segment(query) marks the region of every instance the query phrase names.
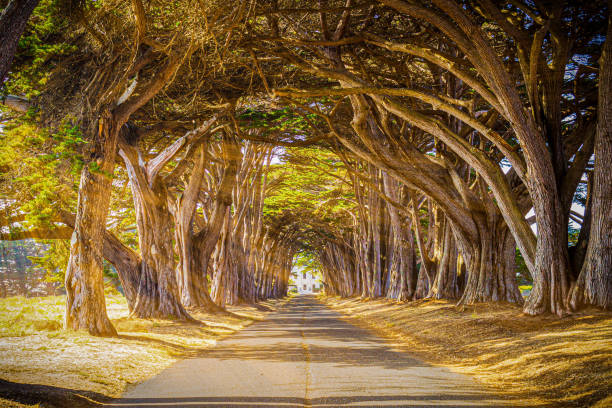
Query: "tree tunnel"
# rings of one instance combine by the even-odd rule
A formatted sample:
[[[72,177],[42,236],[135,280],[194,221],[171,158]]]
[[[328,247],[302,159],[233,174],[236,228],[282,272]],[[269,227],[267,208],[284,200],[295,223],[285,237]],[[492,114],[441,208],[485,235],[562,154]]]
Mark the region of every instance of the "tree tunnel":
[[[375,2],[327,1],[176,2],[172,9],[135,2],[80,2],[68,11],[59,4],[35,10],[2,91],[4,127],[0,160],[2,196],[2,240],[32,238],[62,241],[65,247],[51,244],[61,262],[67,296],[66,325],[98,335],[115,335],[105,309],[103,279],[105,260],[116,268],[133,316],[189,320],[192,307],[223,314],[227,305],[285,296],[295,253],[308,253],[320,268],[328,295],[409,301],[417,299],[451,299],[459,304],[506,302],[523,305],[524,313],[563,315],[586,305],[612,308],[612,255],[610,242],[611,200],[610,42],[606,1],[551,3],[380,0]],[[53,23],[69,11],[77,27]],[[517,286],[522,281],[534,286],[525,301]]]

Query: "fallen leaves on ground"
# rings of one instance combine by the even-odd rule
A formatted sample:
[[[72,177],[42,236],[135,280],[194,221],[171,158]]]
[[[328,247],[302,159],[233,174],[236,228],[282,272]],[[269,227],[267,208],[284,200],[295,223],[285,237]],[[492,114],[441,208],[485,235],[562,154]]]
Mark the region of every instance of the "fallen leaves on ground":
[[[592,309],[563,318],[548,316],[524,316],[518,306],[507,304],[480,304],[458,308],[448,301],[429,300],[401,303],[384,300],[345,299],[330,297],[320,297],[326,304],[349,317],[351,321],[370,328],[394,340],[397,346],[420,357],[427,362],[446,366],[452,369],[472,376],[481,383],[531,405],[579,407],[592,406],[601,407],[610,406],[612,391],[612,314]]]

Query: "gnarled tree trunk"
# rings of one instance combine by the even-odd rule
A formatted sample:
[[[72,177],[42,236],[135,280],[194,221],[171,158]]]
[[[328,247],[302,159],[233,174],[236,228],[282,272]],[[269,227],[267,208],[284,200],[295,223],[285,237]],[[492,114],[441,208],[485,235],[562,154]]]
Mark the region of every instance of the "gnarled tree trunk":
[[[91,334],[103,336],[116,334],[107,316],[105,308],[102,275],[102,258],[103,238],[110,199],[117,146],[120,130],[127,130],[124,126],[132,114],[144,105],[169,82],[183,60],[176,55],[168,59],[167,63],[157,71],[153,78],[145,87],[144,91],[132,96],[133,89],[127,93],[127,99],[115,106],[112,111],[103,111],[98,120],[98,129],[92,140],[91,159],[82,171],[75,225],[71,246],[70,257],[66,275],[67,304],[65,322],[67,328],[80,329],[87,329]]]
[[[556,187],[552,179],[540,184],[548,184],[549,190],[541,186],[535,190],[534,206],[537,220],[538,238],[536,250],[535,263],[531,271],[533,279],[533,288],[525,303],[523,311],[527,314],[536,315],[548,312],[562,316],[567,313],[568,306],[567,302],[570,284],[569,279],[570,266],[567,245],[567,231],[565,227],[567,221],[556,194]]]
[[[132,311],[136,299],[137,289],[139,284],[140,268],[141,261],[140,256],[131,249],[127,247],[116,237],[111,233],[106,230],[104,234],[103,253],[104,258],[114,266],[118,274],[128,305],[129,310]],[[60,217],[63,223],[73,229],[75,228],[75,216],[67,212],[61,212]]]
[[[241,156],[240,147],[235,140],[225,137],[222,143],[223,157],[225,164],[220,183],[214,201],[214,206],[207,225],[198,232],[193,238],[193,252],[196,262],[187,264],[192,267],[187,271],[183,269],[181,277],[181,296],[186,306],[205,308],[212,312],[217,312],[222,309],[212,301],[209,294],[206,276],[214,249],[222,230],[227,209],[232,205],[232,189],[236,182],[236,175]]]
[[[172,244],[172,218],[167,205],[167,192],[163,183],[156,175],[150,173],[137,148],[125,142],[121,145],[120,154],[124,160],[129,178],[136,212],[137,226],[142,260],[140,278],[135,305],[130,315],[143,318],[171,318],[183,320],[192,320],[180,302],[174,267],[174,256]]]
[[[176,207],[174,212],[176,244],[179,254],[179,260],[176,271],[179,291],[183,305],[194,307],[203,307],[211,311],[217,310],[209,295],[206,283],[206,265],[202,258],[206,256],[197,249],[194,240],[194,218],[196,214],[196,206],[205,171],[206,149],[202,144],[199,148],[198,156],[195,160],[193,170],[185,189],[176,201]]]
[[[65,326],[70,329],[84,329],[97,336],[115,336],[116,332],[107,315],[104,295],[103,278],[103,248],[101,244],[104,240],[106,218],[110,202],[112,178],[115,161],[115,155],[118,132],[117,125],[111,114],[107,113],[99,121],[99,128],[94,140],[91,160],[83,169],[81,176],[75,226],[71,241],[70,257],[65,277],[65,284],[67,296],[66,303]]]
[[[217,246],[216,263],[216,267],[214,271],[212,284],[211,297],[216,304],[224,308],[226,304],[235,304],[238,300],[238,280],[237,259],[232,255],[238,251],[233,251],[234,244],[232,235],[233,225],[231,212],[229,206],[226,210],[226,215],[224,223],[224,228]]]
[[[389,214],[390,222],[390,231],[388,232],[391,238],[391,244],[387,249],[387,257],[391,259],[386,262],[390,262],[387,280],[386,297],[392,299],[399,301],[411,300],[415,292],[417,283],[416,256],[410,226],[410,220],[406,220],[402,223],[398,209],[394,207],[391,203],[387,203],[386,208]],[[386,195],[396,202],[399,202],[397,193],[400,188],[399,183],[392,179],[386,172],[383,176],[383,183]]]
[[[523,300],[517,285],[515,274],[515,243],[512,235],[504,223],[497,219],[497,223],[479,223],[479,240],[475,242],[456,237],[466,263],[468,274],[463,295],[458,304],[471,304],[479,302],[502,301],[513,303],[522,304]]]
[[[434,252],[435,263],[437,264],[435,276],[430,286],[428,297],[436,299],[456,299],[459,294],[459,289],[457,283],[457,251],[449,220],[439,212],[435,218],[440,218],[440,225],[437,229],[436,246]]]
[[[609,9],[607,37],[600,60],[599,98],[598,105],[598,120],[595,141],[595,165],[593,177],[590,233],[586,256],[575,287],[572,293],[571,306],[576,310],[583,302],[609,310],[612,309],[612,178],[609,171],[612,160],[612,14]]]

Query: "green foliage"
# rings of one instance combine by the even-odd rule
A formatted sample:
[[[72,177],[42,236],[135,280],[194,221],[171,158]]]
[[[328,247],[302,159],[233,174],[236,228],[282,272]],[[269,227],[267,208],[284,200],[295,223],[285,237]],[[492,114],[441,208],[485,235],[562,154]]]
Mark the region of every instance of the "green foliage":
[[[269,177],[279,182],[274,190],[268,194],[265,201],[264,214],[268,217],[278,216],[284,213],[309,213],[314,217],[323,221],[333,222],[347,215],[342,212],[352,209],[353,204],[344,199],[352,198],[353,192],[341,184],[338,178],[346,177],[346,170],[333,154],[318,148],[291,148],[286,151],[284,156],[285,162],[272,168]]]
[[[46,245],[46,249],[41,256],[30,256],[29,258],[35,266],[45,271],[44,280],[47,282],[55,283],[62,287],[64,286],[65,277],[65,273],[70,253],[69,252],[70,249],[67,240],[43,240],[42,243]]]
[[[78,127],[69,120],[64,120],[55,133],[37,127],[28,119],[14,123],[3,132],[0,132],[0,142],[4,147],[0,156],[0,167],[8,178],[1,181],[11,183],[20,205],[20,212],[27,214],[26,227],[36,227],[53,228],[55,215],[59,209],[73,208],[76,203],[76,194],[78,187],[78,179],[83,163],[80,153],[84,141]]]
[[[264,216],[268,225],[289,225],[300,230],[300,249],[294,259],[294,266],[317,275],[320,269],[315,253],[323,241],[336,238],[352,227],[355,210],[354,192],[350,184],[347,170],[337,156],[328,150],[316,147],[306,148],[286,148],[279,155],[281,163],[271,167],[268,176],[269,189],[264,204]]]
[[[134,204],[125,169],[121,167],[115,169],[113,188],[111,199],[111,209],[109,215],[108,228],[124,244],[137,252],[139,249],[139,245]]]
[[[580,229],[578,228],[573,227],[571,223],[569,224],[568,225],[568,242],[569,246],[573,246],[577,244],[580,232]]]
[[[3,93],[23,95],[28,98],[37,97],[47,82],[54,66],[60,57],[75,51],[76,47],[63,42],[61,34],[66,31],[69,22],[59,0],[41,0],[29,19],[27,27],[18,44],[18,48],[9,79],[5,84]]]
[[[26,117],[14,121],[0,132],[0,144],[4,147],[0,152],[0,187],[4,196],[14,201],[14,212],[25,215],[25,220],[17,227],[13,226],[14,232],[21,228],[51,230],[57,228],[58,210],[70,210],[76,206],[79,176],[83,163],[80,152],[84,144],[84,140],[78,126],[70,119],[63,120],[57,130],[53,131],[36,127],[34,118]],[[43,240],[38,244],[44,254],[29,257],[33,264],[31,271],[42,269],[45,281],[63,284],[69,253],[68,242],[59,240]]]
[[[40,229],[51,230],[57,227],[58,212],[62,210],[74,213],[76,207],[78,187],[83,161],[81,154],[85,141],[79,127],[72,118],[66,118],[55,131],[38,128],[33,118],[27,117],[12,122],[0,132],[0,143],[3,147],[0,151],[0,188],[5,197],[9,197],[16,203],[14,209],[16,213],[25,214],[25,219],[21,224],[24,229]],[[41,271],[45,281],[63,286],[66,269],[69,257],[69,244],[67,240],[40,240],[37,244],[42,253],[29,257],[33,265],[28,272]],[[135,218],[131,196],[128,189],[123,188],[120,193],[113,193],[120,198],[115,204],[119,216],[112,229],[127,245],[136,250],[138,243],[135,228]],[[104,271],[108,287],[117,286],[119,282],[116,271],[106,263]],[[120,171],[118,181],[124,176]]]
[[[516,276],[518,284],[532,284],[533,280],[529,271],[527,267],[524,259],[518,248],[516,248],[515,253]]]
[[[298,135],[302,135],[312,127],[321,123],[321,119],[316,114],[310,113],[301,113],[290,107],[285,107],[270,112],[253,109],[248,109],[238,115],[238,119],[245,128],[261,128],[265,129],[264,135],[268,133],[277,132],[294,134]]]

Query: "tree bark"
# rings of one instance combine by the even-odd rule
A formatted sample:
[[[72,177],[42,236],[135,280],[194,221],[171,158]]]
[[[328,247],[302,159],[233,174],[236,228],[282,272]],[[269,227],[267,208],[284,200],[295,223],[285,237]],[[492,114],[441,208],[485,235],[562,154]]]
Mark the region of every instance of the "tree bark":
[[[196,268],[182,274],[180,278],[182,299],[184,304],[191,307],[203,307],[212,312],[223,311],[220,307],[214,303],[210,297],[206,277],[213,252],[221,234],[227,209],[232,205],[232,190],[236,182],[236,175],[241,156],[240,148],[237,142],[225,136],[222,142],[223,157],[225,165],[213,204],[213,208],[207,225],[198,232],[193,238],[195,261],[192,265]]]
[[[99,121],[99,129],[94,139],[92,159],[83,169],[80,183],[75,228],[70,242],[71,248],[69,261],[65,277],[65,284],[67,295],[66,303],[65,326],[70,329],[84,329],[94,336],[113,336],[117,334],[106,313],[103,283],[103,263],[102,246],[105,230],[106,218],[110,202],[112,178],[115,161],[115,152],[118,135],[117,125],[110,113],[106,113]]]
[[[163,182],[156,175],[149,172],[141,155],[137,148],[123,141],[120,148],[120,154],[124,160],[129,178],[136,212],[137,226],[142,260],[140,272],[140,279],[135,304],[131,316],[143,318],[169,318],[183,320],[192,320],[180,301],[174,266],[174,254],[172,244],[172,217],[167,205],[167,191]]]
[[[103,257],[114,266],[117,271],[128,305],[129,310],[132,311],[135,302],[140,276],[140,270],[141,260],[138,254],[126,246],[110,232],[106,231],[104,232]],[[75,228],[75,216],[67,212],[61,212],[60,217],[63,223],[73,229]]]
[[[429,293],[427,297],[437,299],[456,299],[460,293],[457,284],[457,259],[458,255],[453,234],[448,219],[439,211],[436,218],[440,218],[440,226],[437,231],[439,235],[436,238],[436,247],[434,257],[437,262],[437,266],[435,276],[430,286]]]
[[[211,297],[215,303],[221,307],[225,307],[226,304],[235,304],[238,300],[238,268],[236,256],[239,256],[238,251],[233,250],[234,244],[234,240],[231,233],[233,225],[231,210],[227,206],[223,230],[217,248],[216,259],[217,257],[216,267],[214,271],[212,284]]]
[[[0,87],[6,78],[11,67],[14,56],[20,39],[26,27],[28,19],[39,2],[39,0],[11,0],[0,16]]]
[[[176,244],[179,252],[179,262],[176,269],[179,291],[183,305],[193,307],[204,307],[211,311],[217,310],[209,296],[206,282],[207,268],[202,259],[205,255],[199,252],[195,245],[194,238],[194,221],[197,201],[205,170],[205,146],[201,146],[194,164],[193,170],[185,189],[176,202],[176,208],[174,212]]]
[[[392,299],[399,301],[411,300],[414,295],[417,283],[416,258],[412,237],[409,224],[407,226],[402,224],[398,210],[388,202],[386,208],[389,214],[391,227],[389,234],[392,238],[392,245],[387,248],[387,255],[390,259],[389,271],[387,280],[386,297]],[[401,186],[386,173],[382,176],[386,195],[398,202],[398,196],[397,192]],[[410,223],[406,219],[406,223]]]
[[[569,276],[570,266],[567,245],[567,230],[562,227],[566,224],[565,216],[556,194],[556,188],[554,178],[542,177],[537,183],[542,185],[533,189],[534,205],[536,214],[538,233],[538,239],[536,251],[535,264],[532,271],[533,283],[533,288],[524,305],[523,312],[532,316],[549,312],[561,316],[566,315],[568,308],[567,300],[569,293]]]
[[[596,306],[608,310],[612,310],[612,178],[610,174],[610,166],[612,160],[612,13],[609,9],[607,36],[600,59],[599,97],[598,104],[598,117],[594,151],[595,155],[595,164],[593,178],[590,234],[587,249],[586,257],[575,286],[572,292],[571,305],[573,309],[577,309],[584,303]],[[612,7],[611,1],[608,8]]]
[[[457,237],[457,241],[462,250],[463,257],[466,261],[468,274],[463,294],[458,304],[471,304],[479,302],[503,301],[522,305],[523,300],[516,281],[515,272],[515,243],[512,235],[505,224],[497,219],[498,223],[484,223],[479,229],[481,238],[476,242],[467,242]]]

